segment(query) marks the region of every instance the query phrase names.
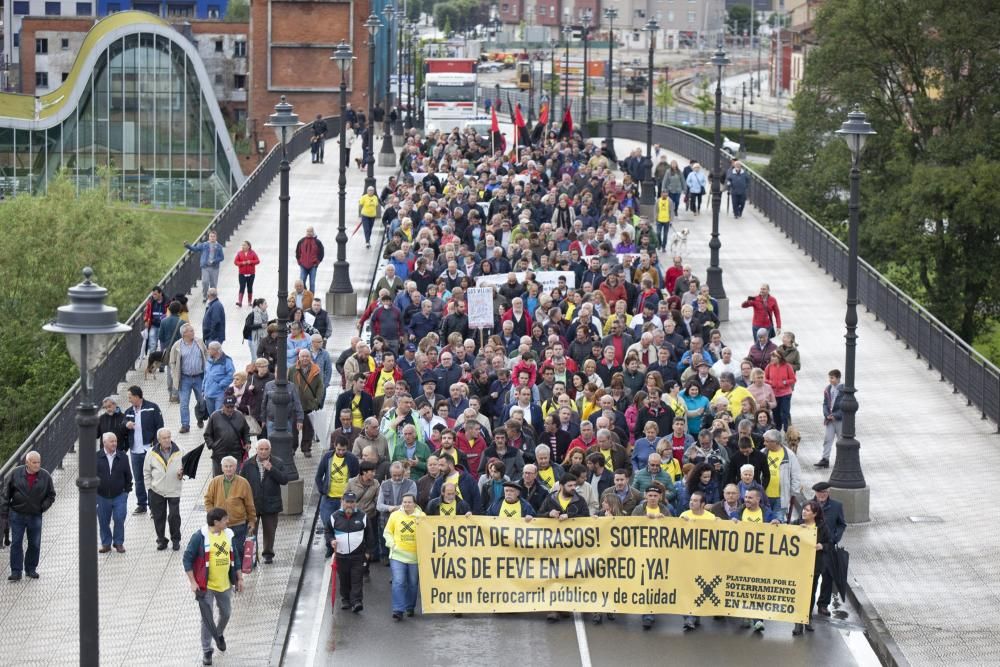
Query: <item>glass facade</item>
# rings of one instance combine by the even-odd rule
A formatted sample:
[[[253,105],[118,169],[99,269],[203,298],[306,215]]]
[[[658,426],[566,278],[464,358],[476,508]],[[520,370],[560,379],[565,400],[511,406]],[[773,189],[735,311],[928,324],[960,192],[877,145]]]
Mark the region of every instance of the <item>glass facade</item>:
[[[49,129],[24,130],[0,127],[0,186],[6,194],[17,192],[41,193],[61,169],[80,189],[94,186],[101,174],[111,170],[111,187],[125,202],[160,206],[219,210],[236,190],[241,175],[232,173],[226,149],[233,150],[225,127],[217,128],[194,66],[184,49],[162,34],[135,32],[115,39],[100,52],[93,70],[79,74],[85,78],[83,93],[68,117]]]

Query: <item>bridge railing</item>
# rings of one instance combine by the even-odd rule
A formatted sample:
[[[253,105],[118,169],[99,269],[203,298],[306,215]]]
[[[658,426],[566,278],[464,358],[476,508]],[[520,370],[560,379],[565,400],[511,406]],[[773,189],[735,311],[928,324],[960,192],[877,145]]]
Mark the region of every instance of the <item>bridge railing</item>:
[[[0,479],[19,463],[27,452],[35,450],[40,452],[44,466],[49,470],[60,466],[65,455],[71,451],[77,439],[76,408],[80,401],[80,384],[77,380],[0,469]],[[225,244],[233,235],[278,174],[281,160],[281,149],[277,144],[258,165],[244,183],[216,215],[203,232],[203,237],[210,231],[216,231],[219,242]],[[99,404],[103,397],[117,394],[119,384],[134,367],[141,350],[142,342],[144,303],[134,309],[126,323],[132,329],[116,339],[94,371],[92,398]],[[200,263],[198,254],[186,252],[158,283],[167,296],[188,293],[200,278]],[[305,124],[289,141],[286,149],[290,162],[309,149],[311,133],[309,126]],[[339,117],[326,118],[329,129],[327,137],[335,137],[339,129]]]
[[[938,371],[941,380],[952,383],[954,393],[964,393],[969,406],[977,406],[983,419],[990,419],[1000,427],[1000,369],[962,339],[953,331],[864,260],[859,260],[859,299],[871,313],[920,357],[927,362],[928,369]],[[847,247],[841,240],[797,206],[758,174],[753,173],[748,199],[755,207],[841,285],[846,285],[848,266]],[[653,141],[683,156],[694,159],[711,168],[713,161],[713,144],[677,127],[653,125]],[[645,142],[645,123],[616,120],[614,126],[614,136]]]

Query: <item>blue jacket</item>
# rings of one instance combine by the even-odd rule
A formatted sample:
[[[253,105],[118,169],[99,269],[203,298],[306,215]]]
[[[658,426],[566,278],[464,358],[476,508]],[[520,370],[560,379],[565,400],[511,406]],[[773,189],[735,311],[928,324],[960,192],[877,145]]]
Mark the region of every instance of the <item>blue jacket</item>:
[[[226,389],[232,382],[235,370],[233,362],[231,358],[223,353],[219,358],[214,360],[210,358],[206,359],[203,387],[204,394],[208,397],[214,398],[223,395]]]
[[[521,516],[535,516],[535,512],[532,506],[525,499],[521,498],[519,500],[521,507]],[[498,498],[487,510],[485,515],[494,516],[499,516],[500,508],[504,501],[504,498]]]
[[[327,450],[320,459],[316,470],[315,479],[315,483],[319,494],[323,497],[327,496],[329,489],[329,483],[330,461],[335,452],[332,450]],[[359,462],[356,456],[350,452],[345,452],[345,461],[349,478],[357,476],[359,472]]]
[[[141,413],[142,440],[144,445],[150,445],[156,441],[156,432],[164,426],[163,416],[160,409],[157,404],[144,399],[139,409]],[[136,408],[130,405],[124,413],[125,422],[135,421]],[[132,446],[131,438],[132,431],[129,431],[130,440],[127,444],[129,450]]]
[[[216,341],[221,343],[225,342],[225,334],[226,320],[224,308],[219,299],[215,299],[207,304],[203,319],[203,340],[206,345],[211,342]]]
[[[192,245],[185,243],[185,248],[192,252],[200,253],[200,268],[210,267],[217,267],[224,259],[223,246],[217,242],[213,244],[207,241],[203,241]],[[210,254],[215,261],[209,264]],[[214,244],[214,253],[209,251]]]
[[[479,488],[474,478],[468,473],[463,471],[459,471],[459,480],[458,485],[461,497],[469,506],[474,514],[479,514],[481,502]],[[428,499],[432,500],[440,496],[442,487],[445,481],[444,475],[439,475],[433,486]]]

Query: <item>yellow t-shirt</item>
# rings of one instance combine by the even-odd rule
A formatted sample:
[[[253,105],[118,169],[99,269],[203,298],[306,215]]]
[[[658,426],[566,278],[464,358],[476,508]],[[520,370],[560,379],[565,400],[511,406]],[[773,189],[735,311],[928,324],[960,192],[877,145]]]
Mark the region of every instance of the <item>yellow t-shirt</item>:
[[[450,452],[444,452],[447,454],[453,459],[457,465],[459,461],[459,454],[457,449],[452,448]],[[439,456],[444,451],[443,449],[438,452]],[[457,474],[455,479],[457,480]],[[457,481],[455,482],[457,486]]]
[[[539,469],[538,474],[544,484],[549,488],[552,489],[555,483],[554,469],[550,467],[546,469]]]
[[[446,503],[442,502],[439,507],[439,514],[442,516],[456,516],[456,502]]]
[[[765,490],[766,495],[771,498],[776,498],[780,496],[780,466],[785,457],[785,452],[783,447],[774,452],[767,451],[767,457],[770,475],[769,482]]]
[[[380,373],[376,383],[375,392],[374,397],[379,397],[384,395],[384,387],[385,383],[394,380],[394,376],[392,372],[387,372],[383,370]]]
[[[670,212],[671,200],[668,198],[661,198],[657,200],[657,223],[666,224],[670,222]]]
[[[230,588],[229,574],[231,565],[231,555],[232,547],[227,536],[224,531],[217,534],[210,532],[210,550],[208,558],[208,567],[207,588],[212,591],[225,592]]]
[[[349,475],[345,458],[335,455],[330,458],[330,468],[328,496],[332,498],[341,498],[345,491]]]
[[[763,512],[759,507],[757,510],[753,511],[745,509],[742,514],[742,521],[746,522],[759,523],[763,523]]]
[[[457,497],[464,499],[460,487],[459,483],[460,479],[460,475],[457,471],[445,480],[446,483],[451,483],[455,485]]]
[[[390,558],[407,563],[417,563],[416,527],[417,519],[424,516],[419,508],[415,508],[413,514],[408,515],[404,510],[400,509],[393,512],[389,517],[383,535],[390,550]]]
[[[359,429],[363,427],[364,419],[360,410],[360,401],[361,395],[357,394],[353,397],[351,406],[352,416],[352,426]]]
[[[505,501],[501,504],[499,516],[503,518],[520,518],[522,517],[520,501],[513,504],[510,504]]]
[[[557,494],[557,499],[563,511],[565,511],[568,507],[573,498],[565,498],[561,492]]]
[[[717,519],[719,518],[710,512],[705,511],[700,515],[696,515],[690,510],[686,510],[679,516],[690,520],[713,521],[719,520]]]
[[[598,450],[604,456],[606,461],[605,468],[609,471],[613,472],[615,469],[614,462],[612,456],[613,450],[609,449],[610,450]]]
[[[658,506],[650,508],[647,504],[645,508],[646,512],[646,516],[651,517],[658,517],[663,515]]]
[[[361,216],[372,218],[376,216],[379,202],[378,196],[366,194],[361,196],[359,201],[360,207]]]

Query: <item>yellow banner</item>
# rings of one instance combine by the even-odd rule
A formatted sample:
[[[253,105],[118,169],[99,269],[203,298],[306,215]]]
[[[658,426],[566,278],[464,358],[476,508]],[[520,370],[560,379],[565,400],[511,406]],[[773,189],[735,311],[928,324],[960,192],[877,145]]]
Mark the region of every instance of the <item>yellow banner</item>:
[[[418,520],[417,541],[422,610],[426,613],[495,613],[563,611],[716,616],[807,622],[816,553],[816,530],[798,526],[738,523],[729,521],[689,521],[677,518],[650,519],[642,517],[540,519],[529,522],[477,516],[473,517],[425,517]]]

